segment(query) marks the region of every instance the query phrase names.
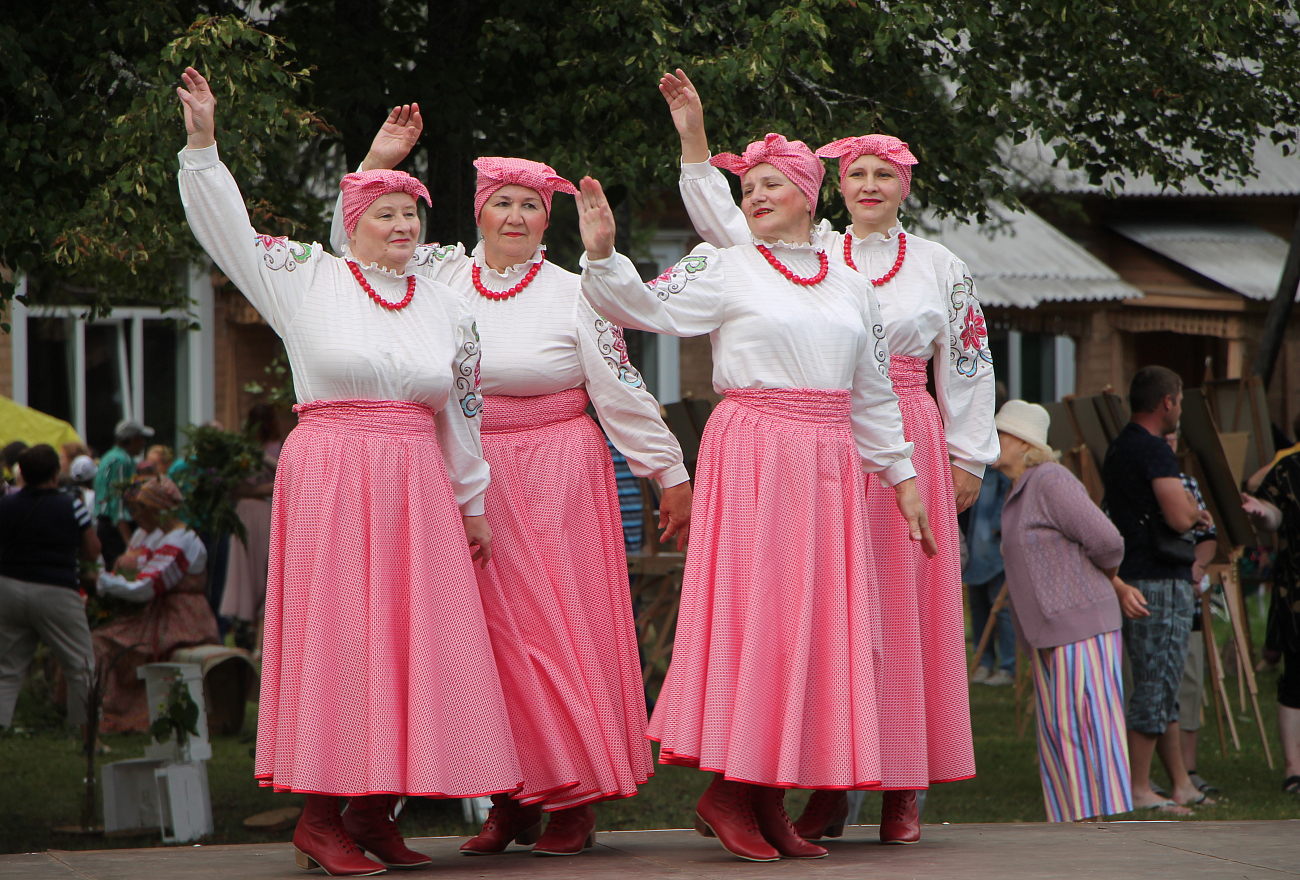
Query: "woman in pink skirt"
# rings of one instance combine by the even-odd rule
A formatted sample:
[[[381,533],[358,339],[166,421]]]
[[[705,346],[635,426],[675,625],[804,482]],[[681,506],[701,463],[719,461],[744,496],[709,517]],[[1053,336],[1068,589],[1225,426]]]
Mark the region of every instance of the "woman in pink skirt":
[[[261,784],[308,795],[294,838],[298,865],[338,875],[374,874],[385,866],[362,856],[363,848],[391,867],[410,867],[431,861],[405,847],[395,822],[395,802],[403,795],[458,798],[516,791],[522,782],[472,559],[490,560],[490,533],[483,512],[489,473],[479,441],[478,340],[465,300],[449,288],[406,271],[420,233],[415,197],[429,198],[423,186],[402,172],[382,171],[347,176],[341,186],[352,260],[329,257],[319,246],[255,234],[237,185],[216,154],[213,92],[191,67],[180,90],[190,142],[180,155],[179,183],[190,226],[205,250],[283,339],[293,371],[300,421],[284,444],[275,484],[255,773]],[[337,796],[351,798],[342,817]]]
[[[628,359],[620,329],[596,313],[580,295],[579,277],[547,261],[542,241],[555,192],[577,192],[548,165],[516,158],[481,158],[474,163],[479,172],[474,214],[483,236],[475,248],[422,246],[416,252],[413,271],[452,286],[474,311],[482,342],[483,446],[494,477],[486,498],[494,558],[477,574],[524,779],[520,792],[493,796],[494,807],[480,834],[461,846],[466,856],[502,853],[512,840],[532,844],[536,855],[575,855],[593,845],[597,801],[633,796],[652,773],[652,755],[645,737],[646,713],[613,465],[603,435],[585,411],[590,402],[606,432],[638,476],[655,478],[663,488],[661,523],[684,544],[690,516],[691,492],[680,447],[660,417],[659,406]],[[361,169],[391,168],[404,159],[422,129],[418,104],[396,108],[378,134]],[[349,254],[338,227],[336,213],[334,245]],[[551,815],[538,840],[543,810]]]
[[[878,301],[890,354],[889,373],[899,398],[905,434],[915,446],[916,485],[930,516],[939,551],[932,559],[918,552],[886,486],[873,476],[866,483],[873,544],[881,576],[881,627],[884,655],[881,707],[882,810],[880,836],[884,843],[909,844],[921,839],[916,792],[934,783],[970,778],[975,773],[966,677],[957,516],[977,498],[983,473],[1000,455],[994,420],[995,382],[983,318],[967,266],[941,245],[902,231],[897,216],[900,203],[907,197],[915,158],[897,137],[872,135],[841,139],[818,150],[817,156],[839,158],[840,188],[853,221],[844,233],[835,232],[825,220],[812,233],[832,261],[865,275]],[[700,99],[684,72],[665,75],[660,84],[682,139],[681,192],[697,232],[708,242],[722,247],[748,241],[749,231],[722,175],[710,164]],[[849,799],[841,792],[816,792],[796,826],[809,839],[840,835],[849,811]],[[926,391],[927,367],[933,359],[936,397]]]
[[[672,662],[651,723],[650,736],[661,743],[660,762],[709,769],[718,775],[697,806],[697,830],[750,861],[824,857],[827,850],[799,838],[783,810],[784,789],[795,787],[845,791],[879,786],[880,606],[865,507],[864,470],[892,488],[913,540],[934,551],[895,396],[885,371],[887,351],[878,313],[862,276],[831,260],[809,236],[824,168],[805,145],[771,133],[738,156],[726,154],[712,161],[741,175],[749,242],[725,249],[702,245],[649,285],[641,283],[630,260],[613,252],[613,216],[597,182],[584,179],[579,216],[587,252],[582,288],[597,310],[627,326],[681,336],[709,335],[713,346],[713,387],[726,398],[711,415],[701,443],[692,530]]]

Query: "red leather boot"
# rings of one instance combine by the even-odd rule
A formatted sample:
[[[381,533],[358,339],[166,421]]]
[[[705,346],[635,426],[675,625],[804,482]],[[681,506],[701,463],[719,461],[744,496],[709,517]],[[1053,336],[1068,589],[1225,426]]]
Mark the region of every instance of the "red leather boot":
[[[883,798],[880,829],[879,833],[881,842],[885,844],[914,844],[920,841],[920,823],[916,791],[884,791]]]
[[[390,868],[413,868],[431,864],[431,858],[406,847],[397,823],[399,796],[387,794],[354,797],[350,799],[348,807],[342,811],[343,826],[356,844]]]
[[[849,809],[847,793],[843,791],[818,790],[813,793],[800,817],[792,824],[795,830],[804,840],[816,840],[826,837],[838,838],[842,836]]]
[[[491,796],[493,806],[479,834],[462,845],[460,852],[466,856],[496,854],[504,851],[511,841],[525,845],[531,844],[538,839],[541,829],[542,810],[540,805],[524,806],[507,794],[496,794]]]
[[[304,808],[293,837],[296,864],[307,871],[319,867],[332,876],[364,876],[384,873],[386,868],[365,857],[346,831],[341,820],[337,798],[331,795],[307,794]]]
[[[722,774],[717,774],[697,805],[696,831],[706,837],[717,837],[725,849],[740,858],[752,861],[778,861],[781,855],[762,835],[753,806],[753,786],[725,779]]]
[[[595,811],[589,804],[551,812],[547,827],[533,848],[533,854],[540,856],[563,856],[579,854],[585,849],[594,847],[594,832],[596,821]]]
[[[784,858],[799,859],[813,859],[826,857],[829,853],[826,849],[801,838],[790,821],[784,807],[785,789],[754,785],[753,790],[753,805],[759,828],[763,836]]]

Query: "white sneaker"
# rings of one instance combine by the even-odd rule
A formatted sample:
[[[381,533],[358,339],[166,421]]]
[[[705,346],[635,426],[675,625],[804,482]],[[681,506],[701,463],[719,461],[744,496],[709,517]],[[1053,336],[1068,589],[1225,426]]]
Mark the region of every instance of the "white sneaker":
[[[989,668],[983,665],[979,665],[976,670],[971,680],[975,683],[985,683],[989,679],[991,672]]]
[[[998,669],[986,678],[982,683],[991,686],[1004,686],[1013,684],[1016,679],[1004,669]]]

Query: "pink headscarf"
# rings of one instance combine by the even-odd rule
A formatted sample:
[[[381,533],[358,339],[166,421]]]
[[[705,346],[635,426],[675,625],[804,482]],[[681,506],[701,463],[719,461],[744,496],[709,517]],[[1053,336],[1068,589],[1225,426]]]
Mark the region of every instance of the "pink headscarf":
[[[912,174],[911,166],[918,164],[918,160],[909,150],[906,143],[893,136],[872,134],[864,136],[843,138],[821,147],[816,153],[818,157],[839,159],[841,189],[843,189],[844,178],[851,164],[864,155],[875,155],[890,164],[897,174],[902,185],[901,199],[906,199],[909,193]]]
[[[340,184],[342,192],[345,230],[348,237],[352,237],[359,220],[368,208],[381,196],[394,192],[405,192],[416,198],[422,198],[431,206],[431,198],[425,186],[406,172],[383,169],[350,173],[344,176]]]
[[[535,190],[542,199],[546,213],[549,219],[554,192],[560,192],[577,195],[578,189],[569,181],[559,176],[555,170],[546,164],[518,158],[506,157],[481,157],[473,163],[478,172],[475,202],[475,216],[477,221],[486,202],[497,190],[507,185],[517,185]]]
[[[810,214],[815,214],[821,184],[824,177],[824,167],[803,141],[788,141],[781,134],[769,133],[762,142],[756,141],[749,144],[742,157],[732,153],[721,153],[710,158],[709,162],[716,167],[731,171],[741,177],[757,164],[769,163],[788,178],[805,196],[808,202]]]

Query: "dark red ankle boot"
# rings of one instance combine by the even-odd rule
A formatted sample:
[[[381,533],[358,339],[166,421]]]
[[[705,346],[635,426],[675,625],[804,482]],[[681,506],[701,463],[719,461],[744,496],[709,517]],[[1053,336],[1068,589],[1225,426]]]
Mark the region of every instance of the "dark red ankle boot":
[[[431,858],[406,847],[397,823],[397,814],[400,808],[400,797],[390,794],[381,794],[355,797],[351,798],[348,806],[342,813],[343,826],[355,843],[390,868],[413,868],[431,864]]]
[[[460,852],[467,856],[496,854],[504,851],[512,840],[517,843],[526,845],[534,843],[540,835],[542,814],[541,805],[523,806],[507,794],[496,794],[491,796],[493,806],[479,834],[462,845]]]
[[[764,837],[759,827],[753,804],[753,793],[749,784],[727,780],[718,774],[697,804],[696,830],[703,836],[716,837],[726,850],[743,859],[754,861],[778,861],[781,855]]]
[[[386,868],[365,857],[345,829],[341,819],[337,798],[331,795],[307,794],[303,811],[293,837],[296,864],[307,871],[319,867],[332,876],[363,876],[384,873]]]
[[[843,791],[818,790],[813,793],[800,817],[792,824],[795,830],[804,840],[816,840],[826,837],[838,838],[842,836],[849,809],[847,793]]]
[[[589,804],[551,812],[547,827],[533,848],[533,854],[541,856],[560,856],[580,854],[583,850],[594,847],[595,811]]]
[[[879,833],[881,842],[885,844],[914,844],[920,841],[920,824],[917,795],[917,791],[884,791],[883,798],[880,829]]]
[[[801,838],[790,821],[784,807],[785,789],[754,785],[753,790],[753,805],[759,828],[763,836],[779,853],[783,858],[800,859],[813,859],[826,857],[829,853],[826,849]]]

